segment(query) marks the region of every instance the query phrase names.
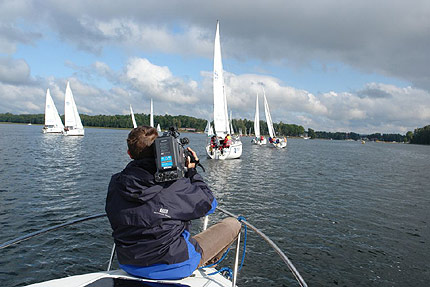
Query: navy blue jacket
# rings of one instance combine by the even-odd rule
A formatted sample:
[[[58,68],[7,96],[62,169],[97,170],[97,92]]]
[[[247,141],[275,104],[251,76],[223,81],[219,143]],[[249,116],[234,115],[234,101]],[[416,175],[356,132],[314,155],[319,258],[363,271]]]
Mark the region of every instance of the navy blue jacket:
[[[132,160],[123,171],[112,176],[109,186],[105,209],[112,228],[118,259],[120,266],[145,267],[152,267],[160,265],[166,265],[176,266],[184,262],[189,262],[191,258],[201,254],[201,249],[196,241],[190,236],[188,231],[189,221],[203,216],[213,211],[216,206],[216,200],[205,182],[195,169],[190,169],[185,178],[173,182],[159,183],[154,182],[155,160],[147,158],[140,160]],[[175,279],[173,278],[158,278],[166,275],[153,275],[143,273],[142,277],[147,277],[155,279]],[[200,258],[192,258],[195,266],[190,269],[195,269]],[[183,274],[177,278],[185,277],[191,274]]]

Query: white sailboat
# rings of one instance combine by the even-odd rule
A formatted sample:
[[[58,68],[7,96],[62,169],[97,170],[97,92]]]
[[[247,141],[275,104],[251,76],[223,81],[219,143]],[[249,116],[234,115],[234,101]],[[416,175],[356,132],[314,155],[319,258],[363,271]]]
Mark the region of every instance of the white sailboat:
[[[134,114],[131,104],[130,105],[130,112],[132,120],[133,126],[134,129],[135,127],[136,129],[137,125]]]
[[[151,97],[150,108],[150,126],[153,127],[154,127],[153,111],[153,101]]]
[[[267,142],[266,138],[263,137],[265,136],[261,136],[260,132],[260,128],[259,109],[258,94],[257,92],[256,103],[256,109],[254,121],[254,125],[255,137],[252,141],[253,144],[260,145],[260,146],[266,144]]]
[[[45,112],[45,124],[42,130],[43,133],[62,133],[64,129],[64,126],[59,115],[50,93],[50,91],[48,88],[46,93]]]
[[[161,130],[160,124],[157,124],[157,132],[159,133],[163,132]]]
[[[273,127],[273,123],[271,117],[269,108],[264,90],[263,88],[264,103],[266,120],[268,128],[270,138],[274,141],[272,142],[271,143],[269,138],[270,146],[272,146],[278,148],[283,148],[287,146],[287,143],[286,138],[282,139],[276,139],[276,136],[275,131]]]
[[[208,157],[212,159],[235,159],[240,157],[242,153],[242,144],[239,137],[237,138],[231,138],[231,133],[228,116],[227,102],[224,84],[222,60],[221,51],[219,29],[219,21],[217,21],[216,30],[214,49],[214,61],[213,84],[214,108],[214,131],[217,138],[215,143],[209,142],[206,148]],[[227,140],[228,135],[230,138]]]
[[[208,137],[210,137],[214,135],[213,129],[211,124],[209,120],[208,119],[207,124],[205,128],[204,133],[207,134]]]
[[[84,136],[84,129],[78,112],[76,104],[74,100],[73,94],[71,90],[69,82],[67,84],[65,96],[65,121],[63,134],[70,136]]]

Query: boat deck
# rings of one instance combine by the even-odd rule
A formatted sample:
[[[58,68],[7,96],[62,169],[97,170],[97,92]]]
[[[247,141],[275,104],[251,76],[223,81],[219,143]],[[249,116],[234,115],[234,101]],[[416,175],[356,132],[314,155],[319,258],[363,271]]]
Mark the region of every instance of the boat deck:
[[[207,275],[217,270],[212,268],[208,268],[204,270],[197,270],[189,277],[178,280],[153,280],[134,277],[121,270],[106,271],[73,276],[43,282],[34,284],[27,286],[36,287],[62,287],[66,286],[73,287],[113,287],[117,286],[126,287],[134,287],[138,286],[145,287],[173,287],[177,286],[186,287],[199,287],[203,286],[212,287],[231,287],[233,283],[220,274]]]

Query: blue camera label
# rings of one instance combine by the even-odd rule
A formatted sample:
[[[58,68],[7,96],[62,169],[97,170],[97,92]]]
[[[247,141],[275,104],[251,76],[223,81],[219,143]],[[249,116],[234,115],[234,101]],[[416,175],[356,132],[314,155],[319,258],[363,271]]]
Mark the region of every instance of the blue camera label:
[[[160,158],[161,160],[161,167],[166,168],[171,167],[173,166],[172,157],[173,156],[164,156]]]

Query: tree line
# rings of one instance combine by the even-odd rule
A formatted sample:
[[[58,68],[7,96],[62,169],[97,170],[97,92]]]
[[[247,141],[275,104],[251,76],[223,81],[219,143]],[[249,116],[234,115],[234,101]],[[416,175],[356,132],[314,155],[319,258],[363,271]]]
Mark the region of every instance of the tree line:
[[[413,133],[410,131],[406,134],[407,138],[408,138],[410,143],[417,144],[424,144],[429,145],[430,143],[430,125],[426,125],[428,126],[423,126],[425,127],[415,129]]]
[[[167,115],[154,115],[154,121],[155,125],[160,124],[161,130],[165,130],[175,125],[178,129],[185,128],[192,128],[199,132],[203,132],[206,126],[207,122],[206,120],[183,115],[174,116],[165,114]],[[90,115],[80,114],[81,119],[83,126],[98,127],[123,128],[131,128],[133,127],[130,115]],[[44,124],[44,114],[24,114],[16,115],[9,113],[0,114],[0,122],[25,123],[40,124]],[[293,124],[285,124],[281,122],[279,123],[274,123],[274,128],[278,136],[299,136],[304,134],[305,130],[303,127]],[[246,119],[233,119],[232,124],[236,134],[241,130],[243,134],[248,134],[251,129],[253,134],[254,122]],[[150,123],[149,114],[145,114],[135,114],[135,120],[138,125],[149,125]],[[268,130],[266,122],[260,121],[261,134],[268,134]],[[64,123],[64,114],[61,118]]]
[[[310,128],[307,131],[307,135],[311,138],[342,140],[355,140],[366,139],[374,141],[401,142],[407,142],[415,144],[430,144],[430,125],[407,132],[406,135],[396,134],[386,134],[376,133],[368,135],[362,135],[352,132],[334,132],[316,131]],[[160,124],[161,129],[165,130],[173,126],[179,128],[192,128],[199,132],[203,132],[207,124],[206,120],[184,115],[173,116],[167,115],[155,115],[154,118],[155,125]],[[84,126],[99,127],[122,128],[131,128],[133,127],[130,115],[96,115],[92,116],[83,114],[80,114],[82,122]],[[9,113],[0,113],[0,122],[44,124],[44,114],[24,114],[16,115]],[[279,123],[273,123],[275,131],[278,136],[301,136],[306,135],[306,131],[302,126],[294,124],[286,124],[281,122]],[[236,134],[241,130],[243,134],[254,133],[254,121],[243,119],[233,119],[232,124]],[[138,125],[149,125],[149,114],[135,114],[135,118]],[[268,134],[267,122],[260,120],[260,132],[264,135]],[[64,123],[64,115],[61,117]]]

